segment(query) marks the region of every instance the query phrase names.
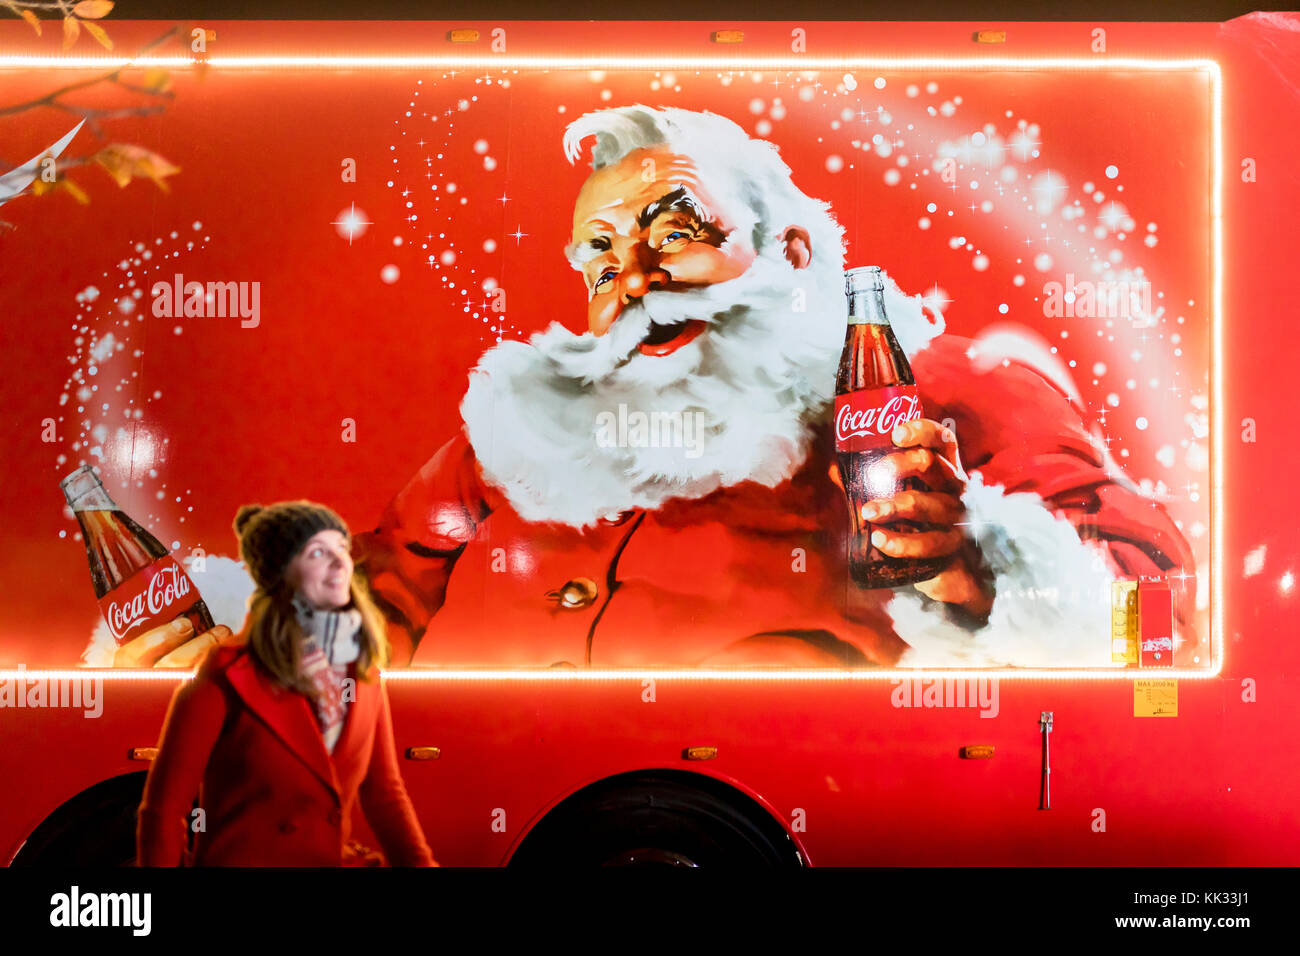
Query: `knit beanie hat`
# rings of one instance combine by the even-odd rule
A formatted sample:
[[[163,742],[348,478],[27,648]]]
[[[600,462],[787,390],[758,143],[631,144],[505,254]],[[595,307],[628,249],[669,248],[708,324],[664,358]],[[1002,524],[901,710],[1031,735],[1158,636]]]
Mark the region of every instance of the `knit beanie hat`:
[[[348,527],[334,511],[323,505],[304,500],[276,503],[270,506],[244,505],[238,509],[233,526],[239,541],[240,553],[253,579],[263,591],[270,591],[281,581],[290,562],[313,536],[323,530],[337,530],[346,537],[351,535]]]

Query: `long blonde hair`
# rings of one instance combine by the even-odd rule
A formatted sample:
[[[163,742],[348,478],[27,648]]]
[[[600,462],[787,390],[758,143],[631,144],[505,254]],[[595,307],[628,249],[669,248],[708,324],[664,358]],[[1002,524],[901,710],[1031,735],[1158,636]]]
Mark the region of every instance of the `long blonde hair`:
[[[304,635],[292,603],[294,591],[287,581],[282,578],[271,592],[258,589],[250,599],[245,628],[250,652],[263,669],[282,686],[296,690],[314,700],[317,693],[315,685],[300,672]],[[359,680],[373,681],[372,668],[386,668],[389,658],[389,648],[384,620],[374,601],[364,580],[354,572],[349,585],[351,600],[349,605],[360,612],[362,620],[360,640],[361,645],[355,672]]]

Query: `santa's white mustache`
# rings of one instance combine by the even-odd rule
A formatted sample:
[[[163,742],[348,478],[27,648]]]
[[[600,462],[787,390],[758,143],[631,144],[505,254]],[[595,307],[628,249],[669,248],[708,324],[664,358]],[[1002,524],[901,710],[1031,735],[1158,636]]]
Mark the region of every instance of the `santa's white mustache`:
[[[788,292],[789,279],[779,265],[759,259],[740,277],[713,285],[671,290],[651,291],[625,306],[606,334],[599,336],[589,332],[579,335],[561,332],[559,327],[532,341],[554,362],[557,373],[589,383],[621,367],[639,355],[637,348],[655,326],[669,327],[691,320],[701,321],[712,327],[720,327],[740,321],[756,310],[771,310],[774,297]]]

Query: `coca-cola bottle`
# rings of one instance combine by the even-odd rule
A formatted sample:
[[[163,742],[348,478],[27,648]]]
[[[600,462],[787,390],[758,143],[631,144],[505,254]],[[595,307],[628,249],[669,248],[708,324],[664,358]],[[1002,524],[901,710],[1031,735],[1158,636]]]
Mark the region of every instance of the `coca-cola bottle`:
[[[121,511],[104,489],[102,483],[89,465],[83,465],[59,483],[82,529],[94,589],[103,616],[119,646],[150,629],[182,616],[189,618],[196,636],[215,626],[208,608],[186,572],[154,536]]]
[[[909,363],[892,330],[885,309],[881,268],[872,266],[848,270],[845,277],[848,302],[848,327],[838,370],[834,417],[836,450],[839,470],[850,512],[849,571],[852,580],[864,588],[895,587],[933,578],[952,558],[892,558],[871,544],[873,525],[863,516],[863,506],[874,500],[889,498],[906,489],[929,491],[917,477],[897,478],[892,468],[880,460],[891,451],[900,451],[890,435],[897,425],[923,417],[917,389]],[[928,530],[928,525],[895,518],[882,525],[887,530],[904,534]]]

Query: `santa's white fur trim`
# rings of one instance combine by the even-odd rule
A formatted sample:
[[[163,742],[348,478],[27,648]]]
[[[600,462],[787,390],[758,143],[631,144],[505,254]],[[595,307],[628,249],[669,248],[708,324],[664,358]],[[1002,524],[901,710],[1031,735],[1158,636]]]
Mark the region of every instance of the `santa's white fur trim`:
[[[899,661],[899,667],[1115,667],[1111,659],[1110,585],[1114,578],[1100,550],[1082,542],[1070,521],[1053,515],[1039,496],[1031,493],[1005,493],[1002,485],[986,486],[977,472],[971,475],[962,498],[972,534],[995,577],[996,597],[986,626],[972,632],[950,618],[943,603],[933,601],[913,589],[900,589],[887,605],[897,634],[911,646]]]

